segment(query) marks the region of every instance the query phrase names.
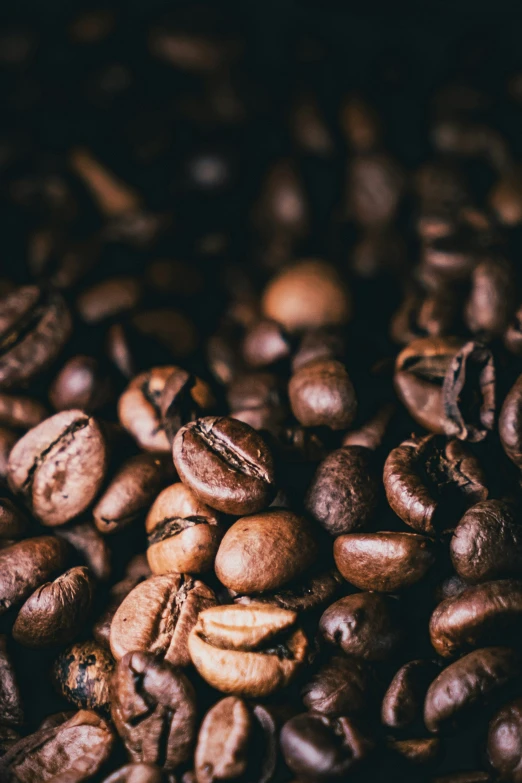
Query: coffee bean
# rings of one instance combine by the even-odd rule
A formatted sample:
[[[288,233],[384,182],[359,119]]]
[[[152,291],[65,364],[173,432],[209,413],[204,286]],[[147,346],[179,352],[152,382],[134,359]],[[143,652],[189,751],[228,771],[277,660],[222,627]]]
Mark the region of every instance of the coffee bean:
[[[163,783],[164,777],[160,768],[154,765],[141,763],[135,764],[127,764],[120,768],[104,779],[103,783]]]
[[[108,278],[100,283],[92,286],[81,293],[76,302],[76,306],[81,318],[88,323],[97,323],[106,319],[119,315],[124,312],[135,308],[142,297],[142,289],[138,280],[131,277]]]
[[[227,391],[227,398],[231,413],[231,417],[244,422],[257,430],[273,430],[284,421],[287,415],[287,405],[283,398],[281,380],[273,373],[259,373],[239,374],[229,385]]]
[[[390,658],[397,650],[402,641],[403,633],[397,601],[389,597],[375,593],[364,592],[342,598],[331,605],[322,615],[319,625],[320,632],[328,643],[340,647],[345,653],[370,661],[381,661]]]
[[[148,536],[147,558],[153,574],[159,574],[175,571],[179,573],[202,573],[212,568],[224,530],[217,513],[199,501],[190,489],[181,483],[177,483],[168,487],[159,494],[149,511],[146,521],[146,529]]]
[[[236,605],[214,607],[200,612],[198,620],[189,637],[189,651],[193,664],[204,679],[215,688],[228,693],[256,697],[266,696],[288,685],[305,663],[308,650],[308,642],[303,632],[297,625],[297,613],[265,604],[252,603],[246,606]]]
[[[372,534],[355,533],[339,536],[334,543],[334,557],[338,570],[348,582],[362,590],[373,590],[381,592],[395,592],[408,587],[423,579],[436,560],[432,542],[427,538],[418,534],[394,532],[380,532]]]
[[[118,663],[113,677],[111,715],[117,730],[124,743],[132,761],[155,764],[167,770],[173,770],[189,758],[196,731],[196,702],[194,690],[188,679],[168,663],[159,661],[152,655],[142,652],[131,652],[124,656]]]
[[[305,500],[305,506],[310,515],[316,520],[332,535],[354,531],[365,527],[371,520],[375,512],[379,496],[379,482],[372,455],[368,449],[360,446],[347,446],[331,452],[319,465],[309,487]]]
[[[172,371],[166,382],[161,395],[160,406],[163,428],[171,445],[176,434],[183,425],[208,413],[215,407],[216,402],[208,384],[199,378],[179,368],[172,368]]]
[[[12,631],[14,639],[25,646],[37,648],[69,643],[84,626],[92,604],[94,589],[94,581],[87,568],[80,567],[71,569],[52,582],[41,586],[30,596],[20,609]]]
[[[376,705],[376,683],[374,674],[368,663],[353,658],[334,656],[319,669],[303,688],[302,699],[306,708],[312,712],[330,716],[369,716]]]
[[[200,612],[215,604],[216,600],[212,590],[202,583],[174,573],[152,577],[137,585],[124,599],[117,610],[112,621],[110,633],[110,644],[112,653],[118,661],[128,652],[135,651],[149,652],[177,666],[187,666],[190,662],[187,640]]]
[[[332,327],[330,328],[320,328],[306,331],[301,338],[298,346],[292,357],[292,371],[295,373],[307,364],[317,361],[337,360],[342,361],[346,358],[346,338],[341,330]]]
[[[522,353],[522,308],[519,306],[515,312],[510,323],[507,327],[503,336],[504,345],[508,351],[516,356],[520,356]]]
[[[108,723],[94,712],[87,710],[80,710],[70,719],[56,726],[39,730],[14,744],[0,761],[0,778],[9,783],[33,783],[38,780],[49,780],[54,777],[67,775],[67,779],[73,783],[77,783],[97,773],[110,756],[114,742],[114,735]]]
[[[344,447],[353,446],[357,446],[372,450],[376,450],[380,448],[395,413],[395,406],[391,403],[386,403],[379,409],[375,415],[359,428],[348,432],[343,438],[342,444]]]
[[[49,399],[53,408],[57,411],[79,408],[88,413],[95,412],[108,404],[112,396],[112,387],[110,379],[98,361],[94,357],[79,355],[69,360],[62,368],[54,380],[49,391]]]
[[[98,422],[78,409],[59,413],[32,429],[17,442],[10,455],[8,470],[9,485],[13,491],[22,496],[25,502],[42,523],[50,526],[61,525],[86,510],[93,501],[101,488],[105,476],[108,457],[106,440]]]
[[[135,377],[121,396],[118,403],[118,415],[121,424],[135,439],[140,447],[145,450],[155,452],[168,452],[170,447],[162,422],[161,400],[165,385],[173,372],[178,368],[172,366],[154,368]]]
[[[434,611],[430,620],[430,636],[432,645],[440,656],[450,657],[471,648],[481,646],[490,642],[499,643],[503,640],[509,642],[518,635],[522,618],[522,582],[515,580],[500,580],[485,583],[468,588],[458,595],[444,600]]]
[[[440,667],[432,661],[426,660],[414,660],[403,665],[396,673],[387,689],[382,702],[381,713],[381,720],[384,725],[393,729],[405,729],[414,725],[422,720],[424,702],[427,690],[431,683],[440,672]]]
[[[456,528],[450,543],[450,552],[453,565],[458,574],[469,584],[507,577],[517,577],[522,571],[522,531],[516,507],[506,501],[496,500],[486,500],[473,506],[464,514]]]
[[[217,552],[215,566],[216,574],[221,583],[230,589],[245,593],[254,593],[269,590],[276,590],[297,577],[313,563],[317,555],[317,546],[310,526],[306,519],[288,511],[269,511],[245,517],[237,521],[226,533]]]
[[[0,497],[0,539],[16,539],[21,538],[29,531],[29,520],[25,515],[13,502],[10,498],[4,497]]]
[[[279,323],[290,333],[303,330],[347,323],[351,315],[351,297],[343,285],[334,267],[322,261],[316,260],[304,260],[280,272],[268,285],[263,295],[262,306],[264,316]]]
[[[522,699],[519,698],[506,704],[495,714],[490,723],[488,732],[487,749],[489,763],[502,780],[511,781],[518,783],[522,778]]]
[[[348,428],[355,418],[357,407],[357,401],[354,388],[346,369],[342,363],[334,360],[320,360],[305,365],[292,376],[289,383],[288,391],[292,412],[300,423],[306,427],[314,427],[325,426],[335,431]]]
[[[6,754],[10,747],[11,747],[21,739],[21,735],[19,731],[7,725],[0,725],[0,758]]]
[[[247,331],[242,346],[243,358],[249,366],[256,369],[270,366],[289,357],[291,346],[290,339],[282,326],[275,321],[267,320],[260,320]]]
[[[48,417],[48,412],[45,406],[35,399],[25,396],[0,393],[0,423],[6,426],[26,430],[36,426]]]
[[[502,335],[515,311],[516,305],[515,292],[516,288],[514,267],[508,258],[487,258],[480,261],[473,270],[471,277],[471,290],[465,308],[465,321],[470,331],[484,339],[489,339]]]
[[[186,425],[177,433],[173,446],[174,464],[181,479],[194,493],[199,500],[217,510],[225,513],[238,515],[253,513],[268,505],[275,493],[275,482],[272,456],[265,442],[258,433],[242,422],[222,417],[206,417]]]
[[[239,595],[234,602],[247,605],[253,601],[270,603],[292,611],[301,612],[310,612],[330,602],[341,587],[342,579],[336,570],[332,570],[320,573],[305,575],[301,577],[294,583],[273,592],[267,592],[251,595]]]
[[[18,542],[0,551],[0,616],[12,607],[20,604],[30,596],[34,590],[44,584],[51,577],[62,570],[65,566],[69,552],[67,544],[62,540],[48,536],[41,536]]]
[[[443,434],[452,424],[446,421],[443,396],[443,383],[451,365],[462,346],[462,341],[452,337],[414,339],[397,357],[395,367],[394,383],[398,396],[412,417],[422,426],[435,433]]]
[[[107,604],[93,625],[93,635],[96,641],[107,648],[110,648],[110,627],[114,616],[118,608],[126,596],[133,590],[135,586],[145,580],[151,575],[145,555],[137,555],[130,563],[126,573],[123,579],[112,586],[109,592]]]
[[[289,720],[284,726],[281,733],[281,744],[286,763],[295,774],[301,775],[306,779],[312,779],[320,783],[328,781],[343,780],[349,775],[353,774],[361,764],[370,754],[373,749],[373,744],[348,717],[335,718],[311,713],[304,713]]]
[[[109,711],[110,703],[110,685],[115,663],[109,652],[92,640],[79,642],[66,649],[59,655],[54,664],[52,674],[53,683],[57,691],[69,702],[78,708],[99,710],[105,713]]]
[[[17,289],[0,301],[0,388],[7,389],[23,386],[51,364],[56,359],[70,336],[72,325],[70,315],[62,298],[58,293],[41,289],[36,286],[26,286]]]
[[[495,368],[491,351],[481,344],[474,342],[467,342],[453,358],[448,368],[444,379],[442,393],[445,419],[444,428],[447,435],[472,442],[482,441],[495,426]]]
[[[4,635],[0,635],[0,704],[2,712],[2,723],[12,727],[16,727],[24,724],[24,710],[16,673],[14,667],[12,658],[8,646],[8,637]]]
[[[498,428],[501,442],[505,452],[509,458],[518,468],[522,467],[522,375],[520,375],[505,398],[499,417]]]
[[[427,692],[424,708],[424,718],[427,729],[434,733],[444,732],[464,721],[471,715],[486,711],[492,705],[511,694],[520,677],[521,672],[519,654],[509,647],[490,647],[476,650],[464,656],[444,669],[432,683]]]
[[[435,737],[429,738],[395,739],[387,739],[387,745],[388,749],[399,758],[407,763],[409,767],[413,766],[415,769],[429,767],[433,767],[440,759],[442,752],[441,741]]]
[[[92,511],[94,522],[98,530],[104,535],[117,532],[125,528],[145,514],[153,501],[168,481],[171,470],[170,459],[167,455],[140,453],[124,461],[114,475],[98,500]]]
[[[411,438],[390,452],[384,467],[384,485],[388,502],[395,513],[406,523],[419,532],[434,535],[437,530],[448,529],[465,509],[487,498],[488,494],[485,476],[475,455],[457,440],[443,441],[433,436],[422,438]]]
[[[404,175],[395,160],[386,154],[376,152],[355,156],[352,160],[348,171],[347,192],[347,210],[356,222],[366,227],[374,226],[379,227],[392,221],[399,206],[404,187]]]

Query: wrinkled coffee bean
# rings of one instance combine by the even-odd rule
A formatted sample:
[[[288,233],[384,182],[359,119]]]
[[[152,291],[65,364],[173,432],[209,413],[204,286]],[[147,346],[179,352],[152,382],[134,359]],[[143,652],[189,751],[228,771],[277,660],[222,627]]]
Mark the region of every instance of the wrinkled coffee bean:
[[[43,524],[51,526],[63,524],[87,509],[100,490],[105,476],[108,457],[106,440],[98,422],[78,409],[59,413],[32,429],[17,442],[9,457],[8,478],[11,489],[22,497],[24,501]]]
[[[290,379],[288,391],[292,412],[300,423],[306,427],[314,427],[325,426],[335,431],[348,428],[354,420],[357,409],[357,401],[353,385],[346,369],[342,363],[334,360],[319,360],[305,365],[295,372]]]
[[[473,442],[482,441],[494,427],[495,419],[495,368],[491,351],[484,346],[474,342],[470,342],[465,344],[453,358],[448,368],[444,379],[442,391],[445,419],[444,428],[446,435]]]
[[[55,661],[52,673],[53,684],[59,693],[69,702],[78,708],[100,710],[107,713],[110,706],[110,683],[115,664],[113,658],[105,649],[95,642],[89,641],[76,643],[62,652]]]
[[[117,665],[113,679],[111,713],[115,726],[127,749],[132,761],[155,764],[167,770],[173,770],[188,759],[195,738],[196,726],[196,700],[194,690],[188,679],[168,663],[159,661],[152,655],[141,652],[130,652]]]
[[[216,689],[233,694],[255,697],[265,696],[288,685],[305,663],[308,650],[308,641],[302,630],[297,625],[297,613],[274,606],[253,602],[247,605],[217,606],[200,612],[197,623],[189,635],[189,651],[193,664],[204,679]]]
[[[194,493],[199,500],[217,510],[229,514],[245,514],[254,513],[268,504],[275,494],[275,485],[273,459],[267,445],[260,435],[247,425],[236,420],[222,417],[206,417],[186,425],[177,433],[173,446],[174,464],[181,479]]]
[[[370,661],[383,661],[394,655],[402,642],[403,630],[397,601],[387,596],[376,593],[363,592],[342,598],[331,605],[322,615],[319,625],[320,631],[328,643],[340,647],[345,653]]]
[[[487,744],[488,761],[501,780],[517,783],[522,779],[522,699],[519,698],[504,705],[496,714],[491,721],[489,726]]]
[[[50,536],[41,536],[18,542],[0,550],[0,615],[24,601],[39,587],[65,567],[69,552],[66,542]]]

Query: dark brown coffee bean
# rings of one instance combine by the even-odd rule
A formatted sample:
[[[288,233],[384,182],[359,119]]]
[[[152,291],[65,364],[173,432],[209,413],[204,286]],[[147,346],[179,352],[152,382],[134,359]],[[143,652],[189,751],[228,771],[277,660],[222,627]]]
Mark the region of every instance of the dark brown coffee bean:
[[[41,536],[18,542],[0,551],[0,615],[26,600],[33,592],[37,588],[64,568],[69,554],[69,549],[65,541],[49,536]]]
[[[272,233],[293,237],[302,235],[306,231],[309,218],[307,201],[304,189],[294,163],[286,158],[273,163],[265,177],[260,197],[256,205],[254,218],[256,226],[264,233]]]
[[[422,438],[411,438],[390,452],[384,467],[384,485],[388,502],[395,513],[407,524],[422,533],[433,535],[438,531],[450,528],[467,508],[487,498],[488,494],[485,476],[476,457],[464,444],[456,440],[445,442],[433,435]]]
[[[487,500],[472,506],[463,516],[456,528],[450,543],[450,552],[453,565],[458,574],[469,584],[495,579],[519,576],[522,572],[522,530],[517,509],[511,503],[500,500]]]
[[[164,777],[161,769],[155,765],[140,763],[135,764],[127,764],[114,772],[103,780],[103,783],[164,783]]]
[[[19,395],[13,395],[2,393],[0,395],[0,423],[6,426],[26,430],[36,426],[49,416],[48,412],[44,405],[32,398]]]
[[[522,779],[522,699],[519,698],[504,705],[496,714],[491,721],[489,726],[487,744],[488,761],[501,780],[519,783]]]
[[[486,258],[478,263],[473,270],[471,277],[471,290],[465,308],[464,317],[469,330],[483,339],[488,339],[502,335],[508,325],[516,307],[516,289],[515,274],[513,266],[509,260],[504,258]]]
[[[112,399],[112,387],[109,377],[103,370],[96,358],[82,355],[78,355],[67,361],[54,380],[49,390],[49,399],[54,409],[58,411],[80,408],[88,413],[94,412],[102,408]]]
[[[490,647],[476,650],[464,656],[444,669],[432,683],[427,692],[424,708],[424,720],[429,731],[436,733],[446,731],[452,727],[461,725],[466,719],[480,711],[485,711],[499,699],[509,696],[521,675],[520,655],[514,650],[507,647]]]
[[[119,277],[107,279],[86,289],[77,299],[76,306],[81,318],[87,323],[94,324],[112,317],[117,316],[124,312],[136,308],[142,296],[142,287],[137,279],[130,277]]]
[[[232,418],[242,421],[258,430],[272,430],[282,423],[287,417],[287,404],[284,399],[281,379],[271,373],[259,373],[239,374],[229,385],[227,391],[227,399],[230,409]]]
[[[292,358],[292,371],[295,373],[307,364],[317,361],[337,360],[344,361],[346,354],[346,337],[340,329],[331,327],[332,328],[322,328],[306,331],[299,341],[299,344]]]
[[[314,427],[325,426],[335,431],[348,428],[354,419],[357,411],[357,401],[354,388],[346,369],[342,363],[334,360],[321,360],[305,365],[292,376],[289,383],[288,391],[292,412],[300,423],[306,427]]]
[[[247,605],[253,601],[270,603],[292,611],[301,612],[312,611],[331,602],[341,587],[343,580],[336,570],[332,570],[316,574],[305,575],[285,588],[271,592],[253,595],[241,595],[235,598],[235,603]]]
[[[443,434],[447,426],[444,408],[442,387],[447,372],[454,358],[462,347],[462,341],[452,337],[428,338],[415,339],[397,357],[395,367],[394,383],[399,398],[416,422],[434,433]]]
[[[472,648],[495,642],[510,641],[517,636],[520,631],[522,616],[522,581],[510,580],[501,580],[485,583],[468,588],[458,595],[444,600],[434,611],[430,620],[430,637],[433,646],[440,656],[450,657]]]
[[[426,660],[413,660],[402,666],[396,673],[387,689],[383,699],[381,710],[381,720],[384,725],[393,729],[405,729],[422,721],[424,701],[428,687],[434,679],[440,672],[440,667],[432,661]]]
[[[261,320],[252,326],[246,334],[242,346],[243,358],[249,366],[256,369],[267,367],[288,358],[291,348],[290,339],[281,325],[275,321],[267,320]]]
[[[56,530],[56,535],[68,542],[81,560],[87,566],[98,581],[105,582],[110,578],[112,573],[112,553],[107,543],[90,521],[78,521],[61,526]]]
[[[117,610],[112,621],[110,633],[111,650],[116,660],[120,660],[126,653],[134,650],[149,652],[177,666],[185,666],[191,663],[187,647],[188,636],[202,610],[215,605],[216,601],[213,591],[202,583],[174,573],[152,577],[137,585],[124,599]]]
[[[14,727],[24,724],[24,713],[22,701],[17,678],[10,653],[8,647],[8,638],[4,635],[0,635],[0,705],[1,723]]]
[[[371,534],[355,533],[339,536],[334,543],[334,558],[338,569],[347,581],[362,590],[373,590],[381,592],[394,592],[407,588],[424,578],[435,562],[435,552],[432,542],[424,536],[412,533],[390,532],[380,532]]]
[[[79,410],[63,411],[46,420],[23,436],[14,447],[9,459],[8,478],[11,489],[21,496],[42,523],[51,526],[60,525],[70,520],[88,508],[100,490],[105,476],[108,458],[106,439],[97,421]]]
[[[12,631],[14,639],[25,646],[37,648],[69,643],[84,626],[92,604],[94,589],[94,581],[87,568],[79,567],[68,570],[53,582],[42,585],[30,596],[20,609]]]
[[[18,539],[23,537],[29,530],[29,520],[21,510],[14,504],[10,498],[4,497],[0,497],[0,539]]]
[[[0,301],[0,388],[7,389],[22,386],[47,367],[54,361],[69,338],[72,325],[70,315],[62,298],[58,293],[45,291],[35,286],[25,286],[17,289]]]
[[[199,613],[198,620],[189,637],[189,652],[194,665],[202,677],[213,687],[226,693],[255,697],[266,696],[288,685],[295,677],[305,663],[308,650],[308,641],[302,630],[297,625],[297,613],[267,604],[253,602],[246,606],[238,605],[216,606]]]
[[[14,744],[0,762],[0,778],[8,783],[33,783],[63,778],[71,783],[79,783],[95,775],[109,758],[114,744],[115,737],[109,724],[94,712],[80,709],[71,719],[56,726],[39,730]]]
[[[212,569],[217,551],[225,528],[220,522],[219,514],[200,502],[188,487],[179,482],[168,487],[159,494],[149,511],[146,521],[146,531],[148,535],[147,557],[152,573],[161,574],[173,571],[180,573],[195,574],[204,572]]]
[[[324,527],[332,535],[351,532],[363,528],[372,518],[375,512],[379,496],[379,480],[374,464],[372,451],[360,446],[347,446],[330,453],[319,465],[310,485],[305,500],[305,506],[310,515]]]
[[[304,713],[289,720],[284,726],[281,733],[281,746],[286,763],[295,774],[320,783],[345,779],[354,773],[361,764],[370,754],[373,749],[373,744],[348,717],[335,718],[311,713]]]
[[[121,396],[118,403],[118,415],[121,424],[135,439],[139,446],[144,450],[156,452],[167,452],[171,449],[163,427],[161,401],[165,385],[170,377],[178,368],[171,365],[163,367],[156,367],[135,377]]]
[[[276,590],[297,577],[313,563],[317,556],[318,549],[311,529],[307,520],[289,511],[277,510],[260,513],[245,517],[235,522],[225,535],[217,552],[215,566],[216,574],[221,583],[232,590],[248,594],[270,590]]]
[[[213,394],[208,384],[199,378],[179,368],[173,368],[172,372],[166,381],[161,395],[160,406],[162,421],[162,426],[171,445],[176,434],[183,425],[209,413],[216,404]]]
[[[95,525],[102,535],[117,532],[131,524],[145,514],[158,494],[168,482],[172,468],[170,461],[170,455],[164,455],[143,453],[126,459],[116,472],[94,507],[92,512]]]
[[[518,468],[522,468],[522,375],[520,375],[505,398],[499,417],[498,430],[501,442],[505,452],[509,458]]]
[[[339,599],[324,612],[320,620],[319,627],[321,633],[328,643],[340,647],[346,654],[372,661],[387,660],[396,652],[402,640],[403,632],[397,601],[387,596],[375,593],[364,592],[355,594]]]
[[[494,429],[496,405],[495,376],[495,368],[491,351],[479,343],[467,342],[453,358],[447,370],[442,391],[445,419],[444,428],[447,435],[472,442],[480,442]]]
[[[108,712],[110,705],[110,685],[115,663],[108,651],[92,640],[88,640],[73,645],[62,652],[55,661],[51,676],[56,690],[70,703],[81,709],[93,709]]]
[[[351,315],[351,298],[334,268],[325,262],[317,260],[304,260],[293,266],[283,270],[268,284],[263,296],[262,307],[265,317],[280,323],[289,333],[305,330],[346,323]]]
[[[209,506],[225,513],[238,515],[253,513],[268,505],[275,494],[274,466],[272,456],[265,442],[257,432],[244,423],[225,417],[206,417],[186,425],[177,433],[173,446],[174,464],[181,479],[194,493],[198,499]]]
[[[330,716],[339,716],[358,715],[369,716],[376,705],[376,688],[374,673],[366,662],[349,657],[334,656],[331,660],[323,664],[304,687],[302,693],[302,699],[305,706],[310,711]]]
[[[173,770],[189,758],[196,732],[196,702],[194,690],[188,679],[168,663],[159,661],[152,655],[141,652],[130,652],[117,665],[112,684],[111,715],[117,730],[125,745],[132,761],[156,764],[167,770]]]

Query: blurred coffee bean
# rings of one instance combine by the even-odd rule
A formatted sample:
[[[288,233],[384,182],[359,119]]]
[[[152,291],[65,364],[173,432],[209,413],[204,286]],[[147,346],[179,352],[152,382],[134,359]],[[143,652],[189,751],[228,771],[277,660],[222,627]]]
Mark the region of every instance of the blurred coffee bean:
[[[64,366],[54,380],[49,391],[49,399],[54,409],[58,411],[79,408],[88,413],[94,412],[102,408],[112,399],[112,385],[109,377],[94,357],[80,355],[72,358]]]

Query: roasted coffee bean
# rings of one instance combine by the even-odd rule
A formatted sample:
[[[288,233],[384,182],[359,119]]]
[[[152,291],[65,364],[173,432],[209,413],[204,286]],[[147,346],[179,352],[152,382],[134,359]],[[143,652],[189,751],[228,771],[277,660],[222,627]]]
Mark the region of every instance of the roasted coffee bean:
[[[162,426],[171,445],[176,434],[183,425],[210,412],[216,403],[211,390],[206,382],[180,368],[175,367],[165,382],[160,401],[160,407],[162,419]]]
[[[36,286],[26,286],[17,289],[0,301],[0,388],[7,389],[23,386],[45,369],[56,359],[70,336],[72,326],[70,314],[62,298],[58,293],[41,289]]]
[[[82,292],[75,303],[81,318],[88,323],[94,324],[104,320],[118,315],[137,306],[142,296],[142,289],[139,281],[131,277],[121,277],[117,278],[106,279],[102,282],[94,285]]]
[[[1,718],[0,723],[5,724],[11,727],[16,727],[24,724],[24,711],[16,673],[13,664],[12,657],[8,648],[8,637],[4,635],[0,635],[0,712]]]
[[[291,342],[283,327],[275,321],[267,320],[261,320],[252,326],[247,332],[243,340],[242,349],[243,358],[249,366],[256,369],[270,366],[284,360],[289,357],[291,349]]]
[[[108,456],[106,440],[98,422],[79,410],[71,410],[56,414],[28,432],[17,443],[10,454],[8,470],[8,478],[11,489],[22,497],[33,513],[43,524],[51,526],[61,525],[86,510],[100,491],[106,472]]]
[[[499,417],[498,430],[501,442],[505,452],[509,458],[518,468],[522,468],[522,375],[520,375],[505,398]]]
[[[253,513],[268,505],[275,494],[275,484],[273,460],[269,449],[262,437],[248,425],[230,418],[218,417],[206,417],[186,425],[177,433],[173,446],[174,464],[181,479],[194,493],[199,500],[213,508],[224,513],[237,515]]]
[[[357,223],[366,227],[380,227],[392,221],[398,209],[402,197],[404,186],[404,176],[397,162],[385,153],[376,152],[354,157],[351,162],[348,170],[347,187],[347,195],[348,201],[347,210]]]
[[[448,529],[468,507],[487,498],[488,494],[485,476],[477,459],[464,444],[456,440],[445,442],[433,435],[422,438],[411,438],[391,451],[384,466],[384,485],[388,502],[395,513],[407,524],[422,533],[433,535],[439,530]]]
[[[127,595],[118,608],[111,623],[110,638],[111,650],[116,660],[120,660],[126,653],[133,651],[142,651],[154,654],[174,665],[185,666],[191,663],[186,641],[201,611],[215,605],[216,601],[213,591],[202,583],[175,573],[154,576],[139,584]]]
[[[77,783],[95,775],[109,758],[114,744],[115,737],[109,723],[94,712],[86,710],[80,710],[70,719],[58,725],[37,731],[14,744],[0,761],[0,778],[8,783],[33,783],[60,778]]]
[[[115,663],[108,651],[92,640],[76,643],[62,652],[56,660],[53,667],[52,676],[53,683],[57,691],[69,702],[79,708],[99,710],[103,712],[108,712],[110,705],[110,685]]]
[[[335,431],[348,428],[354,420],[357,409],[357,401],[355,392],[352,382],[344,365],[340,362],[333,360],[319,360],[305,365],[295,372],[290,379],[288,391],[292,411],[297,420],[305,427],[314,427],[325,426]]]
[[[25,396],[0,393],[0,423],[6,426],[24,430],[27,430],[38,425],[49,415],[45,406],[35,399]]]
[[[348,775],[352,775],[373,750],[373,744],[348,717],[335,718],[311,713],[304,713],[289,720],[283,727],[281,734],[281,746],[286,763],[294,773],[319,783],[338,780],[345,780]]]
[[[171,449],[163,425],[161,406],[162,395],[166,384],[172,373],[179,369],[174,366],[166,366],[154,368],[135,377],[121,396],[118,403],[118,414],[120,422],[125,429],[133,436],[140,447],[145,450],[155,452],[167,452]]]
[[[65,567],[69,552],[66,542],[50,536],[41,536],[18,542],[0,550],[0,615],[23,602],[39,587]]]
[[[476,650],[464,656],[444,669],[432,683],[427,692],[424,708],[424,720],[429,731],[436,733],[447,731],[453,726],[458,727],[475,714],[487,711],[491,706],[512,694],[519,681],[521,673],[520,655],[510,647],[489,647]]]
[[[311,527],[306,519],[289,511],[275,510],[244,517],[233,524],[224,536],[216,556],[215,566],[216,574],[221,583],[231,590],[248,594],[270,590],[276,590],[297,577],[315,561],[318,550]]]
[[[458,595],[444,600],[434,611],[430,620],[430,636],[432,644],[439,655],[449,657],[458,654],[471,648],[494,642],[509,641],[517,637],[520,631],[522,620],[522,581],[510,580],[499,580],[481,584],[468,588]]]
[[[274,374],[265,372],[242,374],[236,377],[229,385],[227,391],[227,399],[231,412],[231,417],[244,422],[257,430],[272,430],[284,421],[287,416],[287,405],[283,398],[281,380]]]
[[[392,657],[402,642],[403,632],[398,603],[395,599],[376,593],[363,592],[344,597],[332,604],[323,614],[318,627],[327,642],[340,648],[347,654],[370,661],[382,661]]]
[[[148,578],[151,574],[145,555],[138,555],[131,560],[127,569],[126,574],[122,580],[111,587],[108,597],[108,601],[104,609],[99,616],[93,626],[93,635],[96,641],[107,648],[110,648],[110,627],[114,616],[118,608],[126,596],[133,590],[136,585]]]
[[[282,271],[268,284],[263,296],[262,307],[265,317],[279,323],[290,333],[327,326],[344,324],[350,319],[352,307],[350,294],[344,286],[334,267],[322,261],[316,260],[304,260]]]
[[[380,408],[375,415],[359,428],[348,432],[343,438],[342,443],[344,447],[355,446],[361,447],[372,450],[376,450],[380,448],[395,413],[395,405],[391,403],[387,403]]]
[[[155,765],[143,763],[138,763],[134,764],[127,764],[120,768],[104,779],[103,783],[163,783],[164,777],[161,769]]]
[[[489,726],[487,744],[487,751],[489,763],[498,775],[500,780],[518,783],[522,780],[522,699],[519,698],[504,705],[495,715],[491,721]]]
[[[351,532],[362,528],[370,522],[376,510],[379,494],[379,481],[372,454],[368,449],[360,446],[347,446],[330,453],[319,465],[309,487],[305,500],[305,506],[310,515],[316,520],[332,535]]]
[[[79,408],[88,413],[94,412],[102,408],[111,400],[112,392],[112,386],[109,377],[103,370],[99,362],[94,357],[79,355],[69,360],[62,368],[54,380],[49,391],[49,399],[53,408],[57,411]]]
[[[14,639],[25,646],[37,648],[69,643],[84,626],[92,605],[94,589],[94,581],[87,568],[79,567],[68,570],[53,582],[42,585],[30,596],[20,609],[12,631]]]
[[[334,557],[337,567],[344,578],[353,585],[363,590],[372,590],[382,592],[395,592],[409,587],[424,578],[435,562],[435,553],[432,542],[427,538],[418,534],[397,532],[381,532],[377,533],[352,533],[340,536],[334,541]]]
[[[462,342],[456,338],[450,337],[428,338],[415,339],[397,357],[395,367],[394,384],[400,400],[417,423],[434,433],[443,434],[450,425],[446,420],[443,396],[443,384],[447,373],[455,357],[461,349]]]
[[[94,522],[100,533],[107,534],[117,532],[131,524],[145,514],[158,494],[168,481],[172,469],[170,463],[170,456],[155,454],[142,453],[126,459],[116,472],[98,500],[92,511]]]
[[[453,565],[458,574],[469,584],[502,578],[519,576],[522,572],[522,525],[519,520],[518,509],[509,502],[500,500],[487,500],[473,506],[464,514],[456,528],[450,543],[450,552]]]
[[[336,570],[332,570],[302,577],[296,582],[273,592],[265,592],[261,594],[249,595],[241,595],[235,598],[235,603],[246,604],[259,601],[277,605],[283,608],[298,612],[305,612],[312,611],[323,606],[331,601],[339,590],[343,580]]]
[[[174,571],[180,573],[202,573],[212,568],[224,530],[219,514],[198,500],[192,491],[182,483],[176,483],[163,490],[152,505],[146,519],[146,529],[148,536],[147,558],[152,572],[158,574]]]
[[[173,770],[189,758],[196,732],[196,700],[194,690],[188,679],[168,663],[159,661],[152,655],[142,652],[130,652],[116,666],[112,686],[111,715],[117,730],[125,745],[132,761],[156,764],[167,770]]]
[[[431,683],[440,672],[440,667],[432,661],[426,660],[414,660],[403,665],[396,673],[387,689],[382,702],[381,711],[382,724],[392,729],[405,729],[422,721],[424,702],[427,690]]]
[[[453,358],[448,368],[444,379],[442,393],[445,418],[444,428],[447,435],[472,442],[482,441],[493,429],[495,422],[495,368],[491,351],[481,344],[474,342],[467,342]]]
[[[91,521],[79,521],[60,526],[56,531],[56,535],[68,542],[79,557],[81,561],[85,563],[96,579],[104,583],[112,576],[112,553],[106,541],[95,528]]]
[[[266,696],[284,687],[290,683],[305,663],[308,650],[308,641],[302,630],[297,625],[297,613],[274,606],[253,602],[246,606],[240,605],[218,606],[200,612],[197,623],[189,635],[189,651],[193,664],[204,679],[215,688],[228,693],[256,697]]]
[[[302,693],[302,699],[306,708],[312,712],[330,716],[367,716],[371,714],[376,705],[376,679],[372,670],[366,662],[351,657],[335,656],[323,664],[303,688]]]
[[[0,539],[18,539],[23,537],[29,530],[30,523],[28,519],[25,515],[13,502],[10,498],[4,497],[0,497]]]
[[[307,364],[317,361],[337,360],[342,361],[346,355],[346,339],[342,331],[338,328],[321,328],[307,331],[301,337],[297,348],[292,357],[292,371],[295,373]]]
[[[505,258],[487,258],[480,261],[473,270],[471,277],[471,290],[466,304],[464,313],[465,321],[470,331],[484,339],[490,339],[497,336],[501,336],[507,327],[516,307],[516,286],[514,269],[510,261]]]

